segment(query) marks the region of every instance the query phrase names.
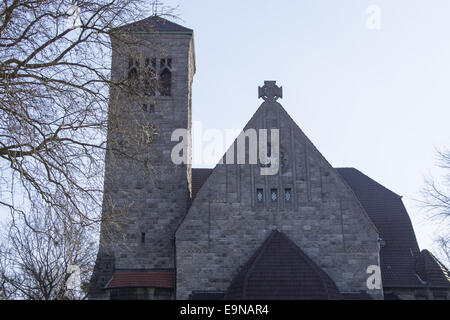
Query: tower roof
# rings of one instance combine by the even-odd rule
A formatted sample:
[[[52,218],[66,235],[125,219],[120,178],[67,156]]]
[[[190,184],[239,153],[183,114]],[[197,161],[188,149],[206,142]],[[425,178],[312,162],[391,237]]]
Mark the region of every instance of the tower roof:
[[[165,33],[182,34],[186,34],[190,35],[193,34],[193,30],[180,25],[158,16],[154,15],[139,21],[135,22],[119,27],[113,30],[124,32],[147,33]]]

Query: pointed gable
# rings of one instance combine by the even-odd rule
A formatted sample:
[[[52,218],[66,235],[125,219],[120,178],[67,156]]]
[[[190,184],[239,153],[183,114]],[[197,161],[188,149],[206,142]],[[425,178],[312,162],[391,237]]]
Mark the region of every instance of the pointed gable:
[[[272,80],[259,89],[259,95],[264,101],[246,125],[244,131],[265,129],[270,137],[270,129],[279,129],[281,170],[272,175],[261,175],[262,163],[250,164],[248,141],[246,148],[246,164],[237,164],[238,138],[217,166],[212,171],[202,170],[199,177],[194,170],[192,189],[194,198],[187,214],[176,233],[177,269],[177,285],[179,297],[186,300],[193,292],[202,290],[225,291],[239,270],[250,258],[269,235],[271,230],[278,229],[291,239],[316,265],[327,273],[342,292],[358,292],[367,290],[367,266],[379,265],[378,233],[375,226],[369,218],[352,190],[295,123],[278,101],[283,96],[282,89]],[[372,290],[369,294],[375,298],[382,295],[381,290]],[[229,163],[229,157],[234,148],[234,162]]]
[[[124,32],[128,32],[135,33],[133,32],[144,33],[170,33],[189,34],[193,34],[193,30],[180,25],[158,16],[149,16],[151,17],[119,27],[115,29],[115,31]]]
[[[233,300],[336,300],[342,298],[334,282],[327,274],[284,234],[278,231],[273,231],[261,246],[244,266],[232,282],[224,299]]]

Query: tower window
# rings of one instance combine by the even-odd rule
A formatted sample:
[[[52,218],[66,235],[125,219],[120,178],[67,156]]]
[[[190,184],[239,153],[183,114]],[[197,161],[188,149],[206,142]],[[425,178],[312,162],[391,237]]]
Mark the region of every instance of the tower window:
[[[145,112],[154,113],[155,111],[155,105],[153,104],[143,104],[142,106],[142,110]]]
[[[170,96],[171,94],[171,86],[172,76],[170,70],[166,67],[160,74],[158,85],[159,92],[161,96]]]
[[[136,87],[138,83],[139,74],[138,69],[139,71],[139,62],[137,58],[130,57],[129,60],[128,65],[128,69],[127,78],[131,87]]]
[[[142,232],[141,235],[141,243],[145,243],[145,232]]]
[[[172,59],[166,58],[159,59],[159,64],[157,58],[147,58],[145,61],[145,68],[144,85],[146,94],[150,96],[154,96],[158,95],[163,96],[171,96],[172,74]]]
[[[264,202],[264,190],[262,189],[257,189],[256,196],[256,200],[257,204],[263,204]]]
[[[131,68],[128,72],[128,79],[133,79],[131,80],[137,79],[138,75],[137,69],[133,67],[134,68]]]
[[[172,58],[163,58],[159,59],[153,58],[146,58],[143,61],[143,67],[140,67],[140,63],[138,58],[130,57],[128,63],[128,71],[127,76],[132,86],[137,87],[139,84],[139,88],[143,89],[146,95],[151,96],[171,96],[172,76]]]
[[[157,83],[156,72],[154,68],[148,67],[145,70],[144,85],[145,94],[149,96],[155,96],[156,94],[156,89]]]

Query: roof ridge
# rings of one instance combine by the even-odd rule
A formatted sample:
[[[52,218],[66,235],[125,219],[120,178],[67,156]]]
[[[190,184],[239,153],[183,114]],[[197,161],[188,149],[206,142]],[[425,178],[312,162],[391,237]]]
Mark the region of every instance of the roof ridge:
[[[193,30],[185,27],[179,24],[157,15],[153,15],[146,18],[124,25],[111,29],[114,31],[136,32],[143,33],[175,33],[192,34]]]
[[[341,168],[337,167],[335,168],[339,173],[339,170],[353,170],[367,178],[380,187],[385,190],[391,193],[397,197],[399,198],[403,198],[395,192],[384,186],[384,185],[370,177],[358,169],[354,167],[343,167]]]

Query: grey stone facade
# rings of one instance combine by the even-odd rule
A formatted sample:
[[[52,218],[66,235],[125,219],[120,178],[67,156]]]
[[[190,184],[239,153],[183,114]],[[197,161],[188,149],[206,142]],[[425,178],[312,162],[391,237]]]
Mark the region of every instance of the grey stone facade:
[[[174,165],[171,160],[171,149],[178,143],[170,141],[173,131],[179,128],[191,129],[191,88],[195,69],[194,46],[192,34],[186,33],[168,33],[138,32],[130,38],[128,34],[112,37],[113,54],[112,59],[112,81],[119,82],[126,78],[131,66],[137,65],[139,71],[155,59],[158,68],[162,59],[170,59],[171,81],[171,96],[149,95],[137,84],[138,93],[129,92],[125,89],[112,87],[110,91],[110,101],[108,137],[108,150],[106,160],[103,212],[104,221],[102,225],[100,246],[90,290],[90,298],[108,298],[108,292],[103,289],[112,276],[113,272],[119,270],[173,270],[175,266],[174,249],[174,239],[175,229],[187,212],[190,196],[191,167],[187,165]],[[151,142],[145,140],[149,132],[153,133]]]
[[[376,229],[360,205],[354,194],[280,105],[276,102],[264,102],[244,129],[280,129],[281,150],[288,159],[286,167],[273,176],[260,176],[260,165],[219,164],[198,193],[186,217],[176,234],[177,266],[177,299],[187,299],[192,292],[198,290],[225,291],[241,267],[268,236],[273,229],[278,229],[287,235],[334,280],[341,292],[367,290],[367,266],[379,264],[378,235]],[[258,204],[256,198],[256,189],[264,189],[264,204]],[[283,194],[286,189],[292,190],[292,199],[290,203],[285,202]],[[278,201],[273,203],[269,196],[272,188],[278,191]],[[382,290],[375,290],[368,292],[375,298],[382,298]]]

